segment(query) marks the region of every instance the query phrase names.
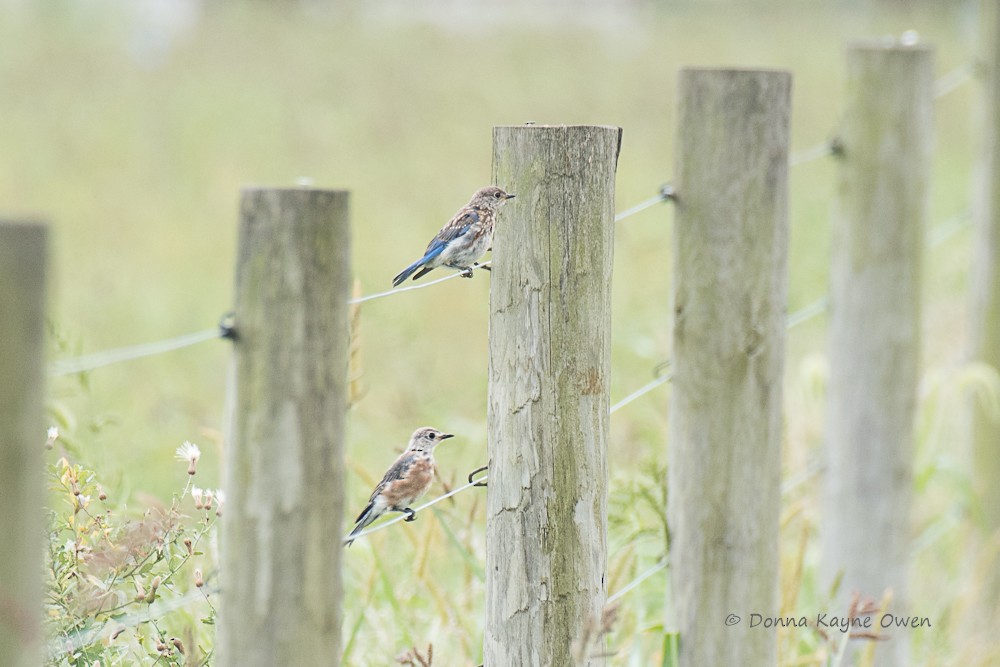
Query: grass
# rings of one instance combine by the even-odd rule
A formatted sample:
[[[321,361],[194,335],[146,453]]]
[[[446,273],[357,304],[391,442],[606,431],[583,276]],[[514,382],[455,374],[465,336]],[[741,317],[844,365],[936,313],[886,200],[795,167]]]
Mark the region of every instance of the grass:
[[[970,4],[947,9],[919,5],[894,13],[793,2],[746,6],[704,3],[631,7],[613,15],[505,12],[452,18],[378,15],[374,10],[207,3],[197,24],[178,33],[164,53],[142,48],[143,18],[129,3],[93,6],[64,3],[3,10],[0,115],[0,209],[37,212],[54,224],[52,299],[53,354],[64,356],[164,338],[212,326],[230,306],[239,187],[248,184],[293,185],[299,177],[352,191],[354,270],[364,293],[381,291],[470,193],[490,180],[492,126],[523,123],[611,123],[625,128],[617,181],[618,211],[650,197],[671,177],[675,85],[679,66],[756,66],[790,68],[794,74],[792,150],[806,149],[834,136],[842,104],[844,45],[850,39],[914,29],[936,45],[938,75],[971,61]],[[415,426],[432,423],[462,436],[439,455],[443,475],[453,486],[485,461],[488,280],[478,277],[362,306],[362,400],[351,410],[348,496],[359,508],[375,480]],[[184,440],[198,441],[205,453],[198,474],[218,486],[227,343],[218,341],[50,383],[50,407],[64,416],[64,435],[112,494],[141,508],[145,497],[168,499],[175,490],[173,451]],[[433,642],[436,664],[479,664],[483,586],[475,564],[483,555],[481,490],[471,490],[415,524],[398,527],[403,547],[389,550],[387,530],[352,548],[347,559],[346,630],[352,665],[383,665],[397,653]],[[669,356],[670,207],[663,204],[616,226],[612,401],[651,380],[653,367]],[[661,494],[667,388],[627,406],[612,419],[612,590],[659,561],[666,540],[661,519],[645,498]],[[998,646],[971,633],[972,571],[964,553],[972,538],[961,519],[914,556],[914,605],[942,624],[912,637],[924,665],[983,664]],[[836,172],[832,161],[822,158],[791,171],[790,311],[826,293],[829,224]],[[960,388],[931,392],[922,404],[922,419],[934,412],[937,425],[922,432],[916,528],[923,536],[947,516],[964,516],[967,476],[960,453],[952,454]],[[824,317],[799,326],[788,339],[785,462],[789,475],[815,457],[822,435],[825,346]],[[924,356],[928,376],[961,358],[970,237],[966,230],[928,253]],[[932,220],[939,222],[968,207],[975,142],[969,113],[975,86],[965,85],[937,103]],[[662,574],[627,595],[609,642],[622,666],[660,660],[673,620],[665,616]],[[786,497],[783,561],[792,606],[820,605],[815,579],[815,484]],[[798,632],[783,636],[783,664],[809,664],[823,646]]]

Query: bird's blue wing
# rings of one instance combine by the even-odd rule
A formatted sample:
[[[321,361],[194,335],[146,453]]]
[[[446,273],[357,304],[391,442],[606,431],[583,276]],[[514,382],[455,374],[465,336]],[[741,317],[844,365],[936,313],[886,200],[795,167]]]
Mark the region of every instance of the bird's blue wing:
[[[438,242],[435,246],[435,242],[432,243],[425,252],[424,256],[407,267],[393,278],[392,283],[394,287],[405,281],[409,276],[439,255],[443,252],[447,245],[445,242]]]
[[[443,227],[437,235],[429,244],[425,252],[425,259],[436,250],[433,256],[439,254],[450,241],[460,237],[470,230],[472,226],[480,221],[479,213],[474,209],[463,209],[447,224]]]
[[[423,256],[398,274],[392,281],[394,287],[400,285],[416,271],[422,269],[414,279],[421,277],[435,267],[426,268],[427,264],[431,262],[443,252],[451,242],[469,232],[475,224],[480,223],[480,214],[473,208],[464,208],[457,213],[453,219],[441,229],[428,245]]]

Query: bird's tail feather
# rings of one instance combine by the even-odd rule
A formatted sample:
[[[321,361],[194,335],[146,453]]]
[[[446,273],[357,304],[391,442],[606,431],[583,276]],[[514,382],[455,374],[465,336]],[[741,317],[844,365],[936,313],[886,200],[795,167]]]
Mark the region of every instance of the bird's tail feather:
[[[424,257],[407,267],[394,278],[392,282],[393,288],[401,284],[427,261],[427,257]]]
[[[417,280],[431,271],[432,271],[434,267],[425,267],[423,268],[413,276],[413,280]]]
[[[403,282],[420,267],[425,267],[419,274],[414,279],[418,278],[436,267],[432,266],[428,268],[425,266],[440,255],[445,249],[447,244],[443,242],[438,242],[431,245],[423,257],[406,268],[393,279],[393,287],[397,286]]]
[[[370,503],[361,513],[356,520],[357,524],[350,534],[347,540],[345,540],[345,546],[349,546],[353,543],[355,536],[359,534],[362,530],[372,523],[378,516],[374,511],[374,503]]]

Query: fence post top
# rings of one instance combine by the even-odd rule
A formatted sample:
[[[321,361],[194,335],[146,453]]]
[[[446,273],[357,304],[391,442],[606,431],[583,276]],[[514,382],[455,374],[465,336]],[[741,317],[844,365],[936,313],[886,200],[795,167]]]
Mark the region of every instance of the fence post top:
[[[538,124],[532,121],[530,121],[517,125],[502,125],[494,126],[494,133],[498,130],[517,129],[524,129],[529,130],[533,129],[544,130],[572,130],[579,129],[602,130],[608,130],[622,132],[622,128],[614,125],[588,125],[580,124],[576,125],[554,124]]]
[[[776,68],[723,67],[686,66],[679,69],[682,76],[703,75],[741,76],[767,74],[780,75],[792,78],[792,70]]]
[[[49,228],[49,224],[45,222],[39,217],[30,215],[14,217],[5,217],[0,214],[0,233],[31,234],[46,234]]]
[[[897,53],[933,53],[935,47],[932,43],[924,41],[911,41],[907,39],[888,35],[881,37],[855,39],[847,43],[847,52],[860,51],[867,51]]]
[[[264,193],[268,192],[279,193],[308,193],[327,194],[335,196],[348,195],[352,192],[348,189],[319,188],[308,185],[279,186],[245,185],[240,187],[240,192],[243,196],[256,193]]]

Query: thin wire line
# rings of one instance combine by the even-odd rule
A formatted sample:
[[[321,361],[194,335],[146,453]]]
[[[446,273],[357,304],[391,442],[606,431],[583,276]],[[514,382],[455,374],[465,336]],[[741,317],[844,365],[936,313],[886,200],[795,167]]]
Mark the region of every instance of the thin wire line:
[[[223,333],[219,327],[160,341],[104,351],[71,359],[53,361],[48,372],[53,376],[61,376],[93,370],[107,365],[159,354],[193,345],[204,341],[222,337]],[[426,288],[462,276],[461,271],[431,281],[347,300],[349,305],[358,304],[414,290]],[[622,220],[670,198],[669,186],[664,186],[658,195],[630,208],[615,216],[615,222]],[[491,260],[478,264],[476,268],[490,267]]]
[[[642,584],[646,580],[661,570],[667,568],[667,559],[663,558],[654,565],[642,573],[618,591],[607,598],[607,603],[611,603],[619,599]]]
[[[610,407],[609,414],[612,414],[634,401],[664,384],[668,382],[672,379],[672,373],[667,373],[656,378],[642,387],[636,390]]]
[[[914,554],[919,553],[933,545],[938,540],[951,531],[960,525],[965,517],[963,511],[959,509],[952,509],[950,512],[924,530],[914,541],[910,551]]]
[[[817,459],[812,461],[784,481],[781,486],[781,496],[787,495],[810,480],[824,470],[825,465],[822,461]]]
[[[670,186],[666,186],[654,197],[652,197],[618,214],[614,218],[614,222],[619,222],[657,204],[669,199],[672,191],[667,188]]]
[[[479,483],[484,481],[488,478],[488,474],[484,474],[472,482],[467,483],[429,501],[415,508],[413,513],[417,513],[477,485]],[[406,515],[401,515],[390,520],[368,529],[362,531],[352,537],[350,535],[345,536],[344,541],[349,539],[354,540],[361,538],[405,520]]]
[[[793,167],[830,155],[834,154],[834,144],[830,141],[828,141],[792,154],[789,159],[789,167]]]
[[[948,94],[973,78],[973,65],[968,63],[957,67],[935,80],[934,85],[934,98],[938,99]]]
[[[966,228],[972,220],[972,214],[971,210],[965,210],[946,221],[938,225],[930,231],[927,237],[927,246],[931,248],[937,247],[954,236],[962,230]]]
[[[52,376],[61,376],[88,371],[115,363],[137,359],[179,349],[222,337],[224,332],[218,327],[208,329],[164,340],[122,348],[113,349],[73,358],[53,361],[50,365],[48,373]]]
[[[610,410],[612,414],[641,397],[672,380],[672,373],[666,373],[646,384],[612,405]],[[790,329],[825,311],[828,306],[828,298],[824,296],[815,302],[789,315],[786,320],[786,327]]]
[[[824,469],[824,464],[820,461],[813,461],[783,483],[781,489],[781,494],[784,496],[810,480]],[[636,588],[659,571],[667,567],[667,560],[665,557],[635,578],[614,594],[608,597],[607,604],[615,601]],[[941,535],[934,535],[933,540]]]
[[[75,358],[52,361],[48,372],[52,376],[63,376],[92,370],[112,364],[155,355],[191,346],[205,341],[223,337],[224,331],[220,328],[214,328],[159,341],[103,351]],[[972,216],[969,209],[954,216],[931,231],[927,243],[934,248],[954,236],[968,225]],[[412,290],[426,288],[444,281],[460,277],[462,273],[456,273],[429,282],[349,300],[348,304],[356,304]],[[824,297],[788,317],[789,329],[823,312],[828,306],[828,299]],[[669,380],[669,375],[664,378],[658,378],[612,406],[612,413]],[[659,195],[623,212],[616,220],[623,219],[668,198],[664,195]],[[480,263],[479,268],[489,266],[491,261]]]
[[[786,329],[791,329],[808,320],[826,311],[829,306],[829,297],[824,295],[811,304],[804,307],[794,312],[787,317],[786,322]]]
[[[824,464],[820,461],[813,461],[782,484],[781,493],[784,496],[810,480],[823,470]],[[665,557],[635,578],[614,594],[608,597],[607,603],[614,602],[639,586],[657,572],[667,567],[667,561]]]
[[[357,304],[406,292],[429,287],[445,281],[453,279],[462,276],[463,272],[457,272],[429,282],[398,288],[383,292],[348,300],[349,305]],[[481,268],[489,266],[492,260],[478,264],[476,268]]]

